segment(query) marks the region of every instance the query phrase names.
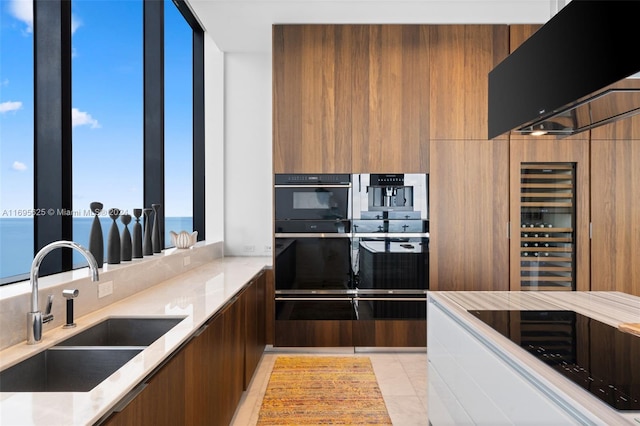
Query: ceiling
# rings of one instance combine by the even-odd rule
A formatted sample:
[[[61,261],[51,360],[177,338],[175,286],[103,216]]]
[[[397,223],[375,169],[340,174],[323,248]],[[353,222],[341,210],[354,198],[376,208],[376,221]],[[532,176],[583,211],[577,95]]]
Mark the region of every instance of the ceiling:
[[[186,0],[193,13],[221,51],[228,52],[271,52],[272,24],[316,23],[321,24],[341,23],[383,24],[390,23],[417,24],[454,24],[458,23],[473,24],[494,23],[498,24],[537,23],[544,23],[567,2],[559,0],[356,0]]]

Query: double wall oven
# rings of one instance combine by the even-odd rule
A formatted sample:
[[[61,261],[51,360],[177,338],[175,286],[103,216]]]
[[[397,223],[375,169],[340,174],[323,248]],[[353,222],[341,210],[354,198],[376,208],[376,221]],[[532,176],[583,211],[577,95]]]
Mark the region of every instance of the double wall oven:
[[[391,330],[398,330],[389,324],[394,321],[417,321],[421,328],[415,333],[420,341],[426,333],[426,291],[428,287],[428,256],[427,175],[335,174],[277,174],[275,178],[275,257],[274,261],[275,283],[275,346],[375,346],[376,321],[385,321]]]
[[[276,329],[274,345],[279,346],[289,346],[312,345],[313,338],[308,331],[318,325],[317,320],[328,321],[337,330],[350,328],[354,314],[352,293],[353,287],[351,268],[351,176],[347,174],[282,174],[275,177],[275,299]]]

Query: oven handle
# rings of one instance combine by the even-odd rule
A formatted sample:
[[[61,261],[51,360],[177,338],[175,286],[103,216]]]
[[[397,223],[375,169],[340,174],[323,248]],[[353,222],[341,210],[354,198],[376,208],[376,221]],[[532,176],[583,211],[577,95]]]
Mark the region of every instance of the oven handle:
[[[403,233],[385,233],[381,232],[375,233],[365,233],[353,232],[353,237],[356,238],[429,238],[429,232],[423,233],[409,233],[411,232]]]
[[[276,297],[274,301],[350,301],[354,299],[351,297]]]
[[[275,238],[351,238],[352,234],[350,233],[275,233]]]
[[[279,188],[351,188],[352,185],[350,183],[348,184],[320,184],[302,185],[298,185],[296,184],[292,185],[280,184],[274,185],[274,188],[278,189]]]
[[[355,297],[354,300],[359,301],[398,301],[402,302],[415,301],[426,301],[426,298],[392,298],[382,297],[378,298],[372,297]]]

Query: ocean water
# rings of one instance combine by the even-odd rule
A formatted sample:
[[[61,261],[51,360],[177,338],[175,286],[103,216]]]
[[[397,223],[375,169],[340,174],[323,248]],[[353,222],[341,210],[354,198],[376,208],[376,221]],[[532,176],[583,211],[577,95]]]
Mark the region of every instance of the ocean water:
[[[33,247],[33,218],[0,218],[0,280],[9,277],[28,273],[34,256]],[[191,232],[193,224],[191,217],[165,217],[164,242],[166,247],[171,247],[170,231],[179,232],[183,230]],[[89,235],[93,219],[92,217],[75,217],[73,221],[73,240],[87,248],[89,244]],[[100,217],[103,236],[105,258],[107,251],[107,237],[113,222],[109,217]],[[79,266],[86,265],[86,261],[81,254],[74,252],[73,263]],[[124,226],[118,219],[116,223],[121,236]],[[131,235],[133,235],[133,227],[135,220],[135,219],[127,226]]]

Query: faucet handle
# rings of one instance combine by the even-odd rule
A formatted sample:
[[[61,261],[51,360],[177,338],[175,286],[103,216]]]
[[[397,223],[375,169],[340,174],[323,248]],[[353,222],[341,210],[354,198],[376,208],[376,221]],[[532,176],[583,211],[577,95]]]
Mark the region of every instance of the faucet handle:
[[[54,296],[53,294],[49,294],[48,296],[46,309],[45,312],[47,315],[51,313],[53,300]]]
[[[43,323],[47,323],[53,320],[54,318],[52,314],[51,315],[52,306],[54,295],[50,294],[47,299],[47,303],[45,312],[42,317],[42,319]]]

